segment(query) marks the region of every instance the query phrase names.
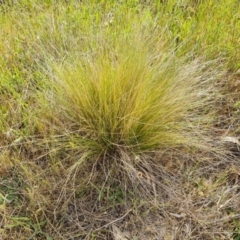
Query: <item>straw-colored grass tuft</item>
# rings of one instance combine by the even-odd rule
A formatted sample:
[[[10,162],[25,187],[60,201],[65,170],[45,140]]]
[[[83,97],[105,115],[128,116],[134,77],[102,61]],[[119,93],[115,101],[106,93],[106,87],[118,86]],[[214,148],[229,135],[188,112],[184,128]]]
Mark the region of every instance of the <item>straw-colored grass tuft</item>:
[[[159,175],[161,168],[166,162],[165,158],[157,157],[163,151],[171,149],[181,149],[180,154],[187,152],[194,155],[199,151],[215,151],[208,143],[208,134],[214,115],[214,108],[212,104],[214,95],[214,86],[213,82],[220,74],[212,70],[213,62],[205,62],[201,60],[191,60],[187,57],[183,58],[176,57],[174,53],[162,47],[161,36],[154,30],[152,37],[146,37],[142,34],[132,32],[132,40],[122,37],[112,42],[102,36],[99,47],[90,54],[75,54],[76,58],[67,59],[62,63],[54,62],[48,63],[47,72],[50,80],[46,88],[39,97],[41,105],[40,112],[39,131],[43,133],[50,152],[55,151],[61,160],[68,161],[69,171],[65,187],[71,182],[81,181],[89,187],[89,182],[103,189],[107,181],[111,189],[119,186],[124,193],[132,190],[152,199],[156,197],[156,186],[160,184]],[[88,172],[87,177],[79,179],[79,175],[81,171]],[[169,159],[169,163],[173,160]]]
[[[55,64],[51,73],[52,79],[46,97],[52,113],[50,127],[55,130],[55,134],[62,133],[61,142],[64,148],[73,148],[80,152],[87,151],[99,155],[106,155],[123,151],[136,154],[148,152],[162,148],[177,146],[194,146],[200,144],[199,137],[206,127],[212,115],[209,103],[213,75],[207,68],[208,63],[204,63],[195,60],[187,63],[176,58],[173,53],[167,55],[157,46],[158,42],[153,39],[147,40],[151,43],[151,47],[146,40],[140,38],[133,44],[118,44],[111,50],[103,48],[92,57],[79,58],[74,62],[67,61],[62,64]]]

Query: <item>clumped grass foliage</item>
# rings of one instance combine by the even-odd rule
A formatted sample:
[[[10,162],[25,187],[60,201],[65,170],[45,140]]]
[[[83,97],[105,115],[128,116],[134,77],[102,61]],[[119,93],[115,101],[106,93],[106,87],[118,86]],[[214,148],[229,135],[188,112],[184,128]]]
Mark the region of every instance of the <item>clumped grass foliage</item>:
[[[126,50],[114,59],[111,59],[108,54],[103,54],[90,62],[86,61],[79,62],[73,65],[66,64],[60,66],[57,70],[56,77],[53,81],[53,96],[51,104],[61,113],[60,120],[64,121],[63,126],[71,132],[79,140],[78,147],[104,154],[114,151],[122,150],[138,152],[144,150],[151,150],[166,145],[173,145],[186,141],[181,130],[187,125],[183,123],[183,117],[194,104],[192,101],[196,93],[192,93],[194,82],[191,71],[189,78],[183,79],[178,73],[174,62],[167,67],[160,55],[150,60],[145,52],[140,47],[132,51],[132,49]]]
[[[46,100],[44,104],[49,110],[49,116],[45,119],[41,116],[47,128],[51,129],[50,139],[61,138],[54,146],[60,149],[69,149],[79,156],[84,153],[84,158],[88,155],[107,158],[118,158],[116,169],[120,167],[123,156],[136,156],[172,147],[195,148],[204,147],[204,134],[213,116],[213,112],[210,105],[213,89],[212,80],[217,78],[220,73],[213,72],[210,66],[214,64],[198,60],[180,59],[173,52],[164,50],[160,31],[153,31],[151,38],[133,30],[130,38],[119,37],[113,43],[102,37],[99,45],[92,55],[76,57],[77,59],[48,65],[48,72],[51,79],[46,92],[43,95]],[[78,166],[85,159],[81,158],[74,166]]]

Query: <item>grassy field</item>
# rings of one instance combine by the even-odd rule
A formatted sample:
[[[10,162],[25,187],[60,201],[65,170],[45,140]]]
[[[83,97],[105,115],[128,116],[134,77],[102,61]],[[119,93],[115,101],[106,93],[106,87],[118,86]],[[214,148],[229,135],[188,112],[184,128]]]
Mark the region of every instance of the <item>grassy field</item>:
[[[240,240],[240,155],[239,128],[240,105],[240,0],[164,0],[160,1],[138,0],[118,0],[114,1],[76,0],[2,0],[0,4],[0,209],[0,240],[98,240],[102,239],[115,240],[209,240]]]

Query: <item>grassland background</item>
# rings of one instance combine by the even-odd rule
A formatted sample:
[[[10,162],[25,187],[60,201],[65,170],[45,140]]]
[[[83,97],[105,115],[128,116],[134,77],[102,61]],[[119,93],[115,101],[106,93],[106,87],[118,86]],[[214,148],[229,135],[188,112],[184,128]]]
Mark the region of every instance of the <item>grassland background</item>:
[[[116,239],[112,227],[115,223],[122,232],[130,232],[130,239],[240,239],[239,182],[240,167],[238,150],[240,93],[240,4],[238,0],[136,1],[93,1],[7,0],[0,2],[0,168],[0,239]],[[165,84],[161,93],[162,109],[149,111],[150,104],[157,107],[158,91],[147,81],[139,81],[159,76]],[[126,89],[127,95],[125,105],[118,105],[119,109],[125,106],[121,121],[114,123],[118,112],[114,107]],[[83,115],[88,125],[83,129],[84,137],[91,135],[86,141],[78,136],[79,123]],[[161,115],[167,116],[166,128],[152,127]],[[99,133],[110,126],[120,133],[120,137]],[[88,85],[88,79],[99,77],[103,83],[93,90],[94,85]],[[137,125],[132,121],[126,122],[127,116],[137,117],[147,124]],[[112,76],[120,81],[113,92],[111,82]],[[145,102],[141,99],[150,92],[154,92],[154,97]],[[131,170],[136,164],[139,175],[135,179]],[[80,77],[87,87],[76,87]],[[142,185],[135,181],[143,175],[146,181]],[[85,111],[79,113],[76,106],[81,105]],[[121,63],[119,68],[115,66],[116,58]],[[83,102],[82,92],[89,93]],[[95,108],[97,101],[101,103],[99,108]],[[134,88],[128,82],[136,84]],[[139,136],[136,144],[136,132]],[[195,97],[202,90],[202,95]],[[108,111],[109,105],[114,110]],[[126,107],[131,103],[132,108]]]

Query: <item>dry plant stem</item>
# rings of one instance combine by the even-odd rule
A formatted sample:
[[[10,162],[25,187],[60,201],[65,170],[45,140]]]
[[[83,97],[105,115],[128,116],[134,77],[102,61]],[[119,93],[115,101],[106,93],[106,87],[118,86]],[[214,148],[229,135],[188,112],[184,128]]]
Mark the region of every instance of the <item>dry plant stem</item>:
[[[98,231],[111,225],[117,222],[123,220],[131,211],[132,213],[132,209],[129,210],[122,216],[118,218],[113,221],[112,221],[97,229],[94,231]]]

